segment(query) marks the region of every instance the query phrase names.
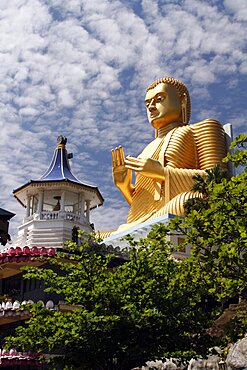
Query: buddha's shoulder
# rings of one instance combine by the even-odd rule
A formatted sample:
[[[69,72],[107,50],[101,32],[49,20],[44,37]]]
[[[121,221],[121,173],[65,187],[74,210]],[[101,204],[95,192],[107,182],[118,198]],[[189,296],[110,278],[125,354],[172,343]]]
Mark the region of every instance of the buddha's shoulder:
[[[219,121],[212,118],[209,118],[193,124],[188,125],[193,133],[195,137],[200,136],[208,136],[208,135],[217,137],[217,135],[224,136],[224,129],[222,125]]]
[[[178,127],[175,129],[173,137],[182,137],[180,138],[190,137],[194,136],[194,137],[207,135],[208,133],[212,134],[217,135],[220,133],[224,134],[224,130],[222,125],[219,121],[212,118],[207,118],[207,119],[194,123]]]
[[[188,125],[188,126],[192,131],[196,131],[204,128],[206,129],[211,128],[215,129],[217,128],[221,128],[223,127],[221,123],[217,120],[212,118],[207,118],[207,119],[191,124]]]

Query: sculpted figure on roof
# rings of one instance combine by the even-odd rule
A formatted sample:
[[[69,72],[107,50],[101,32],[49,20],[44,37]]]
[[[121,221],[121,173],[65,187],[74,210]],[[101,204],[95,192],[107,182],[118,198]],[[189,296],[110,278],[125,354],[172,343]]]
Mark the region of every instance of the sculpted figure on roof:
[[[120,226],[118,232],[150,219],[155,219],[168,213],[180,216],[184,216],[184,201],[199,195],[191,191],[194,182],[193,177],[197,172],[203,176],[206,170],[221,162],[226,155],[226,145],[224,129],[218,121],[210,118],[194,124],[189,124],[190,114],[190,97],[186,86],[180,81],[171,77],[165,77],[156,81],[149,86],[146,93],[145,102],[149,122],[155,129],[156,137],[151,143],[147,145],[137,158],[129,156],[125,157],[122,146],[112,150],[113,178],[115,183],[129,204],[130,208],[126,224]],[[134,171],[137,176],[134,184],[132,182],[132,175]]]
[[[61,135],[57,137],[57,143],[59,144],[66,145],[67,143],[67,138],[64,136]]]

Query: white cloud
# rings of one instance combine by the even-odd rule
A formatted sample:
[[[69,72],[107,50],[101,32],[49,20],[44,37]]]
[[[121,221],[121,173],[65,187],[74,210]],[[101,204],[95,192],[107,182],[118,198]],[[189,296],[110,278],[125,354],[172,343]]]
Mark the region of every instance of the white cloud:
[[[224,0],[224,6],[217,6],[217,2],[202,0],[168,1],[164,2],[143,0],[142,2],[98,0],[72,0],[66,2],[62,0],[14,0],[0,2],[0,122],[1,192],[0,205],[18,213],[15,225],[22,219],[20,208],[11,197],[12,190],[30,179],[39,177],[48,165],[56,144],[56,137],[60,134],[65,134],[74,153],[73,166],[75,174],[89,183],[95,183],[102,188],[107,199],[106,206],[94,211],[98,227],[108,227],[114,214],[115,223],[124,222],[128,207],[113,187],[110,164],[110,148],[123,144],[127,154],[137,155],[153,136],[153,130],[146,120],[143,102],[146,88],[154,79],[170,74],[183,80],[190,87],[196,119],[203,119],[207,112],[217,113],[226,122],[228,116],[235,122],[239,130],[244,127],[245,105],[240,98],[236,104],[236,96],[242,96],[243,85],[247,72],[246,37],[246,11],[241,0]],[[232,80],[231,89],[225,92],[221,89],[222,97],[212,96],[211,85],[216,89],[224,83],[229,85]],[[227,105],[220,104],[229,95],[235,98]]]
[[[63,107],[68,108],[73,107],[75,103],[75,102],[70,93],[68,89],[63,89],[59,91],[58,96],[58,100],[59,100],[58,104]]]
[[[244,0],[225,0],[224,3],[225,7],[231,11],[238,20],[242,21],[246,21],[247,19],[247,12],[246,1]]]
[[[116,201],[116,202],[109,204],[111,205],[104,204],[103,206],[96,209],[92,211],[91,217],[91,221],[94,223],[96,232],[97,231],[104,230],[115,230],[119,227],[118,226],[126,222],[128,210],[128,206],[126,206],[126,202],[122,201]]]

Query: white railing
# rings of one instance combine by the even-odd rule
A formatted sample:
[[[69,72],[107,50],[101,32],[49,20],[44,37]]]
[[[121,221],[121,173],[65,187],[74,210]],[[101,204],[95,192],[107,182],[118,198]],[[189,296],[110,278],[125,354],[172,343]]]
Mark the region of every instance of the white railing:
[[[41,211],[43,212],[33,214],[26,218],[25,217],[25,222],[27,222],[33,220],[64,220],[80,222],[87,223],[86,218],[84,215],[80,215],[72,212],[58,211]]]
[[[60,220],[79,221],[85,220],[85,216],[82,216],[71,212],[55,211],[44,211],[40,213],[42,214],[41,215],[40,219],[45,220]]]
[[[42,211],[40,214],[40,219],[43,220],[56,220],[61,219],[60,214],[59,216],[59,211]]]

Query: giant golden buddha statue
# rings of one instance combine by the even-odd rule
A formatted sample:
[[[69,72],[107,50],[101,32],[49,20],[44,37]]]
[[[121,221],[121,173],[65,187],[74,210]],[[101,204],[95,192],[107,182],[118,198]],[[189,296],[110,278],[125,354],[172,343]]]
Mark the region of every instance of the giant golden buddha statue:
[[[224,129],[218,121],[210,118],[194,124],[189,124],[190,114],[190,97],[186,86],[178,80],[171,77],[165,77],[154,82],[148,87],[145,99],[145,103],[149,122],[156,129],[156,137],[142,152],[137,158],[129,156],[125,158],[122,146],[112,150],[113,178],[115,183],[129,204],[130,208],[126,224],[121,225],[116,232],[122,231],[142,222],[159,217],[168,213],[181,216],[184,214],[184,202],[198,195],[191,191],[194,182],[193,177],[197,172],[203,176],[206,170],[221,162],[226,155],[226,143]],[[135,183],[132,185],[132,174],[134,170],[136,177]]]

